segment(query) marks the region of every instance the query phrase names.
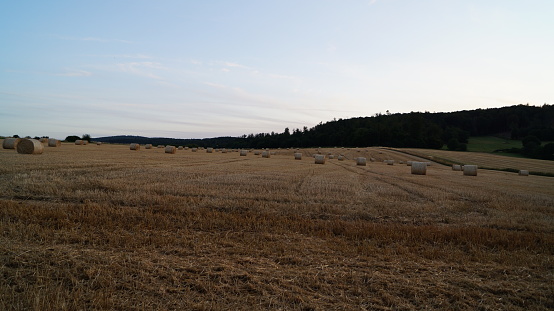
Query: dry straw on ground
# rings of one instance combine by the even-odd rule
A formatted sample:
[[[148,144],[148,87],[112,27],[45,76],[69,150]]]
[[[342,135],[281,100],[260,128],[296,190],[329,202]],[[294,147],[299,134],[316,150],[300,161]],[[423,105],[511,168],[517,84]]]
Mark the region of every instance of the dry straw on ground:
[[[21,140],[17,145],[17,153],[24,154],[42,154],[44,149],[43,145],[39,140],[31,139],[21,139]]]
[[[20,138],[5,138],[2,145],[3,145],[3,149],[16,149],[17,145],[21,140]]]
[[[426,171],[427,167],[428,166],[426,162],[412,162],[411,165],[411,174],[420,175],[426,175]]]
[[[175,148],[177,147],[169,145],[165,147],[165,153],[174,154],[175,154],[177,149]]]
[[[463,168],[463,175],[470,176],[477,176],[477,173],[478,169],[477,165],[464,165]]]
[[[48,141],[48,146],[51,147],[60,147],[61,145],[61,141],[57,139],[50,138]]]

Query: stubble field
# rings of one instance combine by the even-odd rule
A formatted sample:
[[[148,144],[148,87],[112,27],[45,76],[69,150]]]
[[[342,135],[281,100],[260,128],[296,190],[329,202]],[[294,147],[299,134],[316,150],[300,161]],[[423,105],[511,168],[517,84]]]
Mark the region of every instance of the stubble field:
[[[244,158],[237,152],[213,152],[182,150],[166,155],[162,149],[131,151],[127,145],[63,145],[58,148],[46,148],[42,155],[21,155],[12,150],[0,150],[0,310],[407,310],[430,309],[469,310],[548,310],[554,307],[554,177],[524,176],[505,172],[480,170],[477,177],[463,175],[437,163],[430,166],[425,176],[411,175],[408,165],[384,165],[382,159],[417,160],[414,156],[377,148],[357,149],[321,149],[322,153],[346,154],[347,160],[328,159],[324,165],[316,165],[310,156],[316,149],[303,150],[303,160],[294,160],[293,150],[278,150],[269,159],[250,153]],[[355,166],[354,157],[367,156],[368,166]]]

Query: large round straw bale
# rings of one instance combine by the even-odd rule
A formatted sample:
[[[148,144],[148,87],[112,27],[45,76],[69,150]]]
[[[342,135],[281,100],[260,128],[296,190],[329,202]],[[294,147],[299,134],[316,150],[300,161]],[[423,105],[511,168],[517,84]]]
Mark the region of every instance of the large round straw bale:
[[[420,175],[426,175],[426,173],[427,163],[423,162],[412,162],[411,169],[411,174]]]
[[[333,156],[332,154],[327,157],[330,159],[334,159],[334,154]]]
[[[213,153],[213,148],[212,147],[208,147],[206,150],[206,153]]]
[[[43,145],[39,140],[31,139],[22,139],[17,145],[17,152],[21,154],[42,154],[43,150]]]
[[[158,145],[157,148],[163,148],[166,146],[162,145]]]
[[[356,165],[361,166],[366,166],[367,162],[366,158],[364,157],[357,157],[356,160]]]
[[[185,150],[189,150],[189,147],[185,146],[184,149]]]
[[[175,154],[177,149],[175,148],[177,147],[169,145],[165,147],[165,153]]]
[[[268,151],[263,151],[262,153],[262,157],[265,158],[270,158],[270,152]]]
[[[193,152],[197,152],[198,148],[192,148],[191,151]]]
[[[477,165],[464,165],[463,168],[463,175],[470,176],[477,176],[477,172],[478,168]]]
[[[324,164],[325,162],[325,155],[320,154],[316,154],[314,158],[315,158],[315,164]]]
[[[455,164],[452,165],[452,170],[455,171],[462,171],[462,169],[461,165]]]
[[[20,138],[5,138],[3,142],[3,149],[16,149],[18,144],[21,140]]]
[[[184,149],[183,146],[179,146],[178,149],[179,150],[183,150]]]
[[[136,151],[140,150],[140,144],[136,143],[131,143],[130,146],[130,150],[134,150]]]
[[[145,147],[145,149],[152,149],[152,144],[146,144]]]
[[[302,158],[302,153],[294,153],[294,156],[295,160],[301,160]]]
[[[520,170],[518,174],[520,176],[529,176],[529,171],[527,170]]]
[[[227,153],[227,149],[225,148],[223,148],[221,152],[223,153]]]
[[[339,155],[338,158],[339,161],[344,161],[345,157],[343,155]]]
[[[60,147],[61,145],[61,141],[56,139],[49,139],[48,142],[48,146],[51,147]]]
[[[44,138],[40,138],[39,140],[41,143],[45,143],[48,144],[49,140],[49,138],[43,137]]]
[[[87,140],[83,140],[83,144],[82,142],[83,145],[88,145],[89,141]]]
[[[240,150],[240,156],[247,156],[248,152],[247,150]]]
[[[84,141],[82,140],[76,140],[75,143],[75,145],[84,145]]]

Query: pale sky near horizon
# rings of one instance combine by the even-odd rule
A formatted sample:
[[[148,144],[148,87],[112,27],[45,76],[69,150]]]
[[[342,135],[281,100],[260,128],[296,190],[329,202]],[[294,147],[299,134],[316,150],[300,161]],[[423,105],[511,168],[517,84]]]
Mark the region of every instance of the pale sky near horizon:
[[[334,119],[370,116],[376,113],[421,111],[442,112],[527,104],[533,105],[554,104],[554,1],[470,0],[369,0],[189,1],[99,0],[95,1],[5,1],[0,12],[0,135],[48,136],[62,139],[69,135],[89,134],[93,137],[117,135],[138,135],[150,137],[201,138],[259,133],[314,126]]]

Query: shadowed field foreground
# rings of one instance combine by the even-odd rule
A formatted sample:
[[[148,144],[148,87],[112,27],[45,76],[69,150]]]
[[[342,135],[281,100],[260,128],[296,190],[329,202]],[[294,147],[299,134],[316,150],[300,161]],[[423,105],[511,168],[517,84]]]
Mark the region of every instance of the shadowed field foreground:
[[[385,165],[383,159],[416,160],[414,156],[372,148],[356,150],[326,149],[322,153],[344,153],[347,160],[328,159],[324,165],[316,165],[310,155],[316,150],[303,150],[303,160],[294,160],[293,150],[277,150],[269,159],[249,153],[243,158],[237,152],[211,153],[180,150],[175,154],[165,154],[163,149],[129,151],[129,146],[65,144],[58,148],[45,148],[44,155],[20,155],[11,150],[0,150],[0,310],[244,310],[267,309],[292,310],[395,310],[430,309],[473,310],[546,310],[554,308],[554,178],[535,176],[523,177],[513,173],[480,170],[475,178],[436,164],[427,168],[427,175],[411,175],[407,165]],[[367,156],[368,166],[355,166],[354,157]]]

